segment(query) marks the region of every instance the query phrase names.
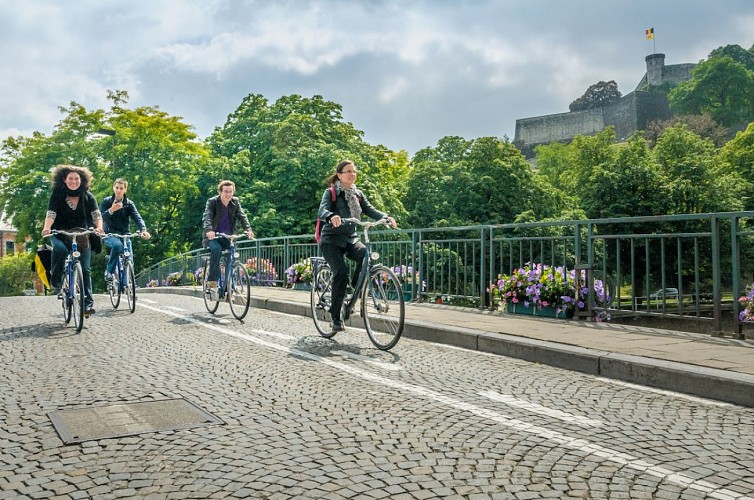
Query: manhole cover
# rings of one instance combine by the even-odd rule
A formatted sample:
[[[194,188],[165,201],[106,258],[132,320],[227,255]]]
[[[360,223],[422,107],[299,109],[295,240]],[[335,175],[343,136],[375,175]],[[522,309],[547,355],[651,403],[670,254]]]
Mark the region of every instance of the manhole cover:
[[[62,441],[66,444],[73,444],[91,440],[126,436],[159,431],[186,429],[205,425],[223,423],[220,419],[184,399],[170,399],[160,401],[133,403],[54,411],[48,414]]]

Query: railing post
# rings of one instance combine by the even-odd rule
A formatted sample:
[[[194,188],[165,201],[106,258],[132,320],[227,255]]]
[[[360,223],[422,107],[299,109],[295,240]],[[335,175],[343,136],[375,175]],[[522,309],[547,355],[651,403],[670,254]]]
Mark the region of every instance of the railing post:
[[[721,291],[720,246],[720,239],[718,219],[716,215],[712,215],[711,220],[711,246],[712,254],[713,288],[713,335],[719,336],[723,334],[722,330],[721,305],[722,298]]]
[[[738,339],[745,339],[745,335],[743,334],[741,322],[739,320],[739,315],[740,309],[738,299],[741,295],[740,284],[740,247],[738,239],[738,216],[731,216],[731,245],[732,267],[733,313],[733,321],[734,331]]]
[[[486,290],[489,285],[485,281],[486,272],[485,249],[485,226],[480,226],[480,296],[480,309],[485,308],[486,306],[487,298]]]

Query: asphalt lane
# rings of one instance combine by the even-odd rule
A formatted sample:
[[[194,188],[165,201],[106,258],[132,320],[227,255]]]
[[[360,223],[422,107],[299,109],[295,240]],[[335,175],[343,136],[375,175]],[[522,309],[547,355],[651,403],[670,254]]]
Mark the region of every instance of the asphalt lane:
[[[0,498],[145,498],[441,498],[754,498],[754,409],[628,384],[515,359],[405,338],[389,353],[374,349],[363,331],[353,328],[329,341],[318,336],[309,318],[253,308],[243,324],[233,319],[226,304],[210,316],[199,298],[165,294],[141,295],[135,315],[109,309],[105,296],[97,296],[97,314],[88,320],[80,335],[62,324],[59,302],[51,297],[1,298],[0,358],[5,370],[0,413]],[[182,397],[218,417],[223,424],[94,440],[65,446],[50,421],[49,412]]]

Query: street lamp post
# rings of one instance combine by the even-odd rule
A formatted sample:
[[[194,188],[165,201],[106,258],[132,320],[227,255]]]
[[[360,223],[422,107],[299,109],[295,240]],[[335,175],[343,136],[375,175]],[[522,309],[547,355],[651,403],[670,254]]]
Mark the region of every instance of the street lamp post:
[[[112,129],[100,128],[96,133],[104,136],[108,136],[112,137],[111,152],[111,156],[112,156],[111,160],[113,172],[115,169],[115,156],[114,152],[116,131]]]

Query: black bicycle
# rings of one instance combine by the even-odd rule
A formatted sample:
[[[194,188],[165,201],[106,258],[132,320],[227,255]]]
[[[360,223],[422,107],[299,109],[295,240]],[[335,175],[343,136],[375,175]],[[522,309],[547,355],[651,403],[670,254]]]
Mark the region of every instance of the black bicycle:
[[[361,314],[367,334],[374,346],[381,350],[389,350],[397,344],[403,332],[405,317],[405,306],[402,286],[399,279],[390,268],[379,263],[379,253],[373,252],[368,232],[372,227],[389,224],[386,219],[374,222],[365,222],[352,218],[347,218],[342,221],[354,223],[363,228],[363,242],[368,249],[353,293],[343,301],[342,321],[347,321],[355,310],[357,300],[361,299]],[[311,313],[318,332],[325,338],[331,338],[336,334],[329,328],[332,318],[330,313],[332,284],[332,270],[322,257],[312,258],[314,274],[311,295]]]
[[[46,237],[50,237],[54,235],[61,235],[70,237],[72,241],[71,248],[64,264],[64,271],[61,289],[59,296],[62,303],[64,323],[68,325],[72,317],[77,332],[82,331],[84,319],[89,317],[85,313],[85,293],[83,271],[80,259],[81,254],[78,248],[77,237],[88,237],[89,234],[95,234],[95,230],[75,231],[53,230]]]
[[[119,307],[122,293],[126,295],[129,311],[134,313],[136,305],[136,286],[134,270],[131,255],[131,251],[130,239],[133,237],[142,237],[142,234],[138,232],[127,234],[121,234],[109,233],[104,235],[103,238],[110,237],[115,237],[119,238],[123,241],[124,251],[120,254],[116,265],[116,269],[112,276],[112,280],[107,282],[107,288],[112,306],[116,309]]]
[[[246,268],[238,259],[239,255],[235,249],[235,240],[246,235],[242,234],[232,235],[216,233],[217,238],[226,238],[231,241],[228,250],[223,251],[220,266],[217,291],[210,290],[206,285],[206,278],[209,274],[209,258],[205,258],[203,270],[203,292],[204,302],[208,312],[214,314],[218,308],[220,301],[228,301],[232,314],[236,319],[241,320],[246,316],[250,305],[250,282]]]

